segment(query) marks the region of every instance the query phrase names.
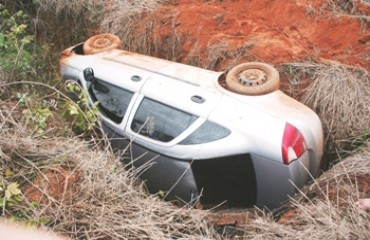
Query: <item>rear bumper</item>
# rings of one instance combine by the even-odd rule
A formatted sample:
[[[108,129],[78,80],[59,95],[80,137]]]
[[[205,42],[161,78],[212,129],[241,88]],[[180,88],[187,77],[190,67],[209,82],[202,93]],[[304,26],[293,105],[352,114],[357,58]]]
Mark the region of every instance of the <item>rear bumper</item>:
[[[303,187],[306,183],[312,179],[310,172],[310,151],[306,151],[299,159],[288,165],[272,161],[261,156],[252,154],[252,159],[255,170],[257,186],[257,197],[256,206],[261,207],[266,207],[271,209],[277,207],[296,193],[299,188]]]

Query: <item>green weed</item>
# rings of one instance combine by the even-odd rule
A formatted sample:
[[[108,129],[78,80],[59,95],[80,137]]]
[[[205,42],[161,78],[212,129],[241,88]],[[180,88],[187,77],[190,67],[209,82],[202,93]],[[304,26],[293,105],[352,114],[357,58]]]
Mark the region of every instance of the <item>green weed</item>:
[[[60,114],[67,120],[72,121],[72,125],[75,130],[84,131],[91,131],[96,125],[98,120],[97,115],[99,111],[97,105],[98,107],[98,102],[96,102],[91,106],[88,99],[86,91],[83,91],[79,85],[71,81],[71,82],[67,83],[67,91],[74,93],[78,96],[77,105],[73,100],[69,99],[64,102],[61,106],[62,113]]]
[[[23,24],[27,22],[27,15],[22,11],[18,11],[12,15],[3,5],[0,4],[0,64],[2,69],[10,74],[10,81],[11,81],[20,77],[26,77],[31,70],[31,65],[34,60],[31,53],[31,44],[33,40],[33,36],[29,35],[27,32],[27,24]]]
[[[4,183],[0,183],[0,195],[1,193],[0,202],[0,207],[5,208],[6,205],[13,205],[22,202],[23,198],[21,196],[21,191],[19,188],[19,184],[15,182],[13,182],[8,185],[6,187]]]
[[[18,106],[25,109],[22,111],[23,119],[25,125],[30,126],[33,130],[33,132],[40,133],[44,132],[47,128],[50,121],[54,120],[54,113],[50,109],[50,103],[44,99],[40,100],[36,98],[36,95],[33,95],[33,97],[29,97],[27,93],[22,93],[16,92],[16,96],[18,100]]]
[[[23,111],[24,116],[26,125],[33,125],[33,127],[34,131],[40,133],[47,129],[47,121],[54,119],[54,114],[48,107],[38,106],[32,109],[27,109]]]

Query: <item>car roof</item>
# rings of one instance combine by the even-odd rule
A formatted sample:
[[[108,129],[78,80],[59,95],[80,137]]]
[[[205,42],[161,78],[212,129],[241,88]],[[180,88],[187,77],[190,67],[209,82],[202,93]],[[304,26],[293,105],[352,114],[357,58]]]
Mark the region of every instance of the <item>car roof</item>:
[[[207,117],[219,101],[223,94],[218,88],[217,80],[223,72],[216,72],[187,65],[142,55],[121,50],[112,51],[96,55],[97,59],[93,61],[92,66],[97,77],[113,84],[131,91],[143,94],[145,96],[184,111],[192,113],[200,116]]]

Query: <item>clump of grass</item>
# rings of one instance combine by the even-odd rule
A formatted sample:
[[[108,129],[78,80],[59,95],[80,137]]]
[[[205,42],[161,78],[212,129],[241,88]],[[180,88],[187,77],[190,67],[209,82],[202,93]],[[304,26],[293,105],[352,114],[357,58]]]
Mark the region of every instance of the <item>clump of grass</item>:
[[[241,58],[244,61],[256,61],[256,57],[250,54],[249,50],[254,46],[253,41],[247,40],[241,47],[232,49],[230,48],[230,44],[226,43],[228,42],[221,39],[216,42],[208,45],[207,52],[207,57],[204,62],[203,67],[207,69],[221,71],[225,71],[229,70],[233,67],[241,62]]]
[[[215,69],[218,64],[227,57],[227,54],[230,47],[229,46],[227,43],[228,42],[217,42],[219,43],[212,44],[208,46],[208,55],[206,60],[206,64],[205,68],[208,69]]]
[[[153,26],[145,26],[145,32],[135,32],[138,28],[138,19],[141,19],[141,13],[144,11],[149,12],[154,9],[160,4],[170,2],[169,0],[152,0],[138,1],[124,0],[120,1],[116,0],[100,0],[96,1],[90,0],[84,0],[80,1],[72,0],[63,1],[51,0],[39,0],[40,10],[35,25],[38,35],[38,39],[45,41],[52,41],[54,45],[62,49],[73,44],[86,40],[90,36],[103,32],[109,32],[118,35],[121,39],[126,49],[148,54],[148,46],[150,47],[148,34],[152,29]],[[53,35],[45,35],[53,32]],[[150,25],[150,18],[147,23]]]
[[[370,75],[365,69],[358,69],[339,64],[291,63],[293,64],[285,64],[289,69],[293,69],[295,73],[294,77],[296,81],[301,77],[308,79],[309,83],[308,87],[302,91],[300,100],[314,110],[319,116],[323,124],[326,137],[327,152],[343,154],[350,150],[356,148],[369,138],[370,122]]]
[[[334,16],[345,16],[357,19],[361,21],[365,26],[370,23],[370,18],[368,15],[368,11],[364,10],[370,6],[370,3],[366,0],[361,0],[341,1],[327,0],[325,5],[323,7],[327,8],[333,12]],[[366,6],[361,8],[361,5]]]
[[[124,0],[120,5],[114,7],[110,13],[103,20],[100,25],[100,30],[103,32],[112,32],[121,37],[124,49],[131,51],[154,56],[175,61],[180,53],[183,37],[176,32],[174,19],[168,19],[166,24],[170,24],[172,27],[172,31],[168,31],[168,33],[160,36],[155,36],[153,33],[154,28],[163,25],[165,20],[157,18],[151,15],[151,11],[155,10],[160,4],[169,3],[169,0],[154,0],[150,1],[146,1],[138,2],[133,5],[128,7]],[[142,14],[144,10],[146,14]],[[140,18],[140,22],[136,20]]]
[[[369,2],[365,0],[337,1],[331,0],[327,0],[325,6],[332,10],[332,11],[337,12],[343,13],[351,15],[361,15],[365,16],[365,14],[358,6],[358,5],[363,4],[363,5],[370,4]]]

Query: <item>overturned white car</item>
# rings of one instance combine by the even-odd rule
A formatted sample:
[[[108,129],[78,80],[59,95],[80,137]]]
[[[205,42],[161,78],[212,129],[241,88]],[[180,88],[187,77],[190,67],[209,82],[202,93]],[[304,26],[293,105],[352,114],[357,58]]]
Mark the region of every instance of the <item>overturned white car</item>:
[[[244,207],[255,206],[272,208],[278,206],[298,189],[317,175],[322,155],[323,137],[321,122],[315,113],[307,107],[279,91],[279,75],[276,69],[265,63],[247,63],[236,66],[227,73],[211,71],[121,50],[119,37],[109,34],[102,34],[93,37],[62,52],[60,61],[62,80],[74,80],[88,92],[91,102],[98,102],[103,127],[114,149],[127,149],[131,157],[125,160],[127,165],[134,169],[150,164],[139,172],[141,178],[145,179],[148,190],[152,193],[163,192],[168,200],[176,199],[189,203],[197,201],[206,206],[212,206],[222,203],[231,207]]]

